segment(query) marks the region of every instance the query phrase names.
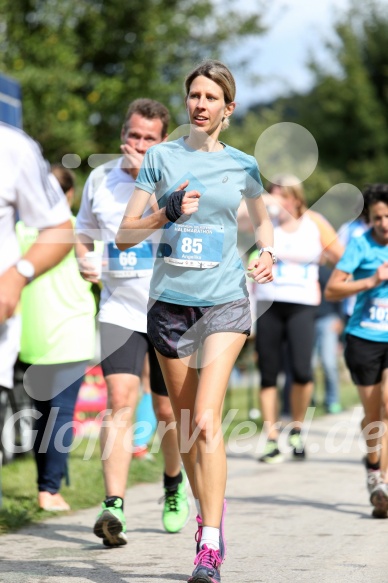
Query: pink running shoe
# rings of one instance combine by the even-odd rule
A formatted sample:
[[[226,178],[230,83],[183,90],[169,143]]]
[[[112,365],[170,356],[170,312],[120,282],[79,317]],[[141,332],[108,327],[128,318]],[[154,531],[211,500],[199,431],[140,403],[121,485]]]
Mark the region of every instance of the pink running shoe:
[[[194,563],[196,566],[191,576],[188,580],[188,583],[221,583],[220,569],[222,562],[220,554],[218,550],[210,549],[205,544],[195,558]]]

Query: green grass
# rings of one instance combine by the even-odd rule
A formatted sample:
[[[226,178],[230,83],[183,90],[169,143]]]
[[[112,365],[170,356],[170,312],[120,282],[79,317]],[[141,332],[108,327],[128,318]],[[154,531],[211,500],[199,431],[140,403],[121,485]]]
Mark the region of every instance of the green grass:
[[[33,522],[40,522],[55,513],[42,511],[37,506],[36,472],[35,461],[30,453],[2,467],[2,506],[0,510],[0,534],[7,533]],[[85,453],[92,443],[84,439],[69,456],[69,468],[70,486],[63,485],[61,489],[62,494],[73,510],[77,510],[94,506],[100,504],[104,498],[104,491],[103,480],[98,443],[95,443],[91,457],[88,452],[85,459]],[[133,459],[127,485],[129,487],[137,483],[153,482],[161,479],[163,463],[161,454],[156,454],[153,461]]]
[[[32,522],[41,521],[54,514],[39,510],[37,505],[36,474],[35,463],[30,453],[3,467],[1,476],[3,497],[0,512],[0,534],[8,533]],[[103,481],[98,442],[83,440],[70,455],[69,464],[70,485],[61,487],[61,492],[73,511],[99,505],[104,497]],[[238,424],[248,420],[248,413],[251,408],[258,408],[258,389],[245,387],[228,391],[225,402],[224,415],[231,409],[238,410],[225,432],[225,439],[229,437]],[[128,487],[137,483],[154,482],[161,479],[163,464],[161,453],[154,455],[154,461],[133,459],[128,480]],[[358,403],[357,391],[349,379],[347,372],[343,367],[341,371],[341,403],[344,408],[348,408]],[[319,416],[325,413],[321,403],[323,399],[322,376],[319,369],[316,380],[316,398],[318,402],[314,415]],[[259,431],[262,425],[260,418],[255,422]]]

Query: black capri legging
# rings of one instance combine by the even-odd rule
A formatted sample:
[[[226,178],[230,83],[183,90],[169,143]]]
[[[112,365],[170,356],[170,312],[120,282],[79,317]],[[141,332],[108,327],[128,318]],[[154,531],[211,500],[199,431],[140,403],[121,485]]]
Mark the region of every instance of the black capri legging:
[[[282,344],[286,339],[292,375],[295,383],[304,384],[313,380],[312,363],[312,356],[315,334],[315,322],[317,307],[308,305],[284,302],[273,302],[267,310],[268,303],[258,301],[257,306],[257,313],[259,317],[257,321],[256,336],[256,348],[259,359],[259,367],[261,374],[261,389],[276,386],[278,373],[282,370],[281,353]]]

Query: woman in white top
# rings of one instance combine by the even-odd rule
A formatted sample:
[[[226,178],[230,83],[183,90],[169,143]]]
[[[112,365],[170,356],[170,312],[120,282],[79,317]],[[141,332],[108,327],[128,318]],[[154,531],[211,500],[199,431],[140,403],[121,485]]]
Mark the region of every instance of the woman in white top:
[[[268,189],[277,212],[277,225],[274,231],[274,242],[278,259],[277,263],[274,267],[274,282],[266,286],[255,286],[254,291],[257,302],[257,323],[256,346],[259,358],[258,362],[261,374],[261,407],[263,419],[268,428],[268,440],[264,454],[259,460],[268,463],[276,463],[282,461],[282,456],[278,446],[278,409],[276,379],[282,368],[281,357],[281,345],[286,340],[293,381],[290,398],[291,412],[293,424],[289,439],[295,459],[304,459],[305,451],[301,436],[302,424],[312,396],[313,382],[311,361],[314,342],[316,309],[321,300],[321,295],[318,277],[318,268],[323,253],[329,261],[336,262],[342,254],[342,246],[338,243],[335,231],[321,215],[307,210],[303,190],[298,178],[291,176],[281,176],[273,180]]]

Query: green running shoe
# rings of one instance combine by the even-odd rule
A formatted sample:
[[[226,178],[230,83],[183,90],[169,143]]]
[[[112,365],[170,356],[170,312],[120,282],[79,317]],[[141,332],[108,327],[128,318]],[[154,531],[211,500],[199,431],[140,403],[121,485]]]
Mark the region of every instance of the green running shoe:
[[[166,531],[170,533],[177,533],[185,526],[188,521],[190,514],[190,505],[186,490],[187,479],[186,474],[182,469],[183,479],[176,489],[172,490],[172,489],[165,488],[163,513],[162,518],[163,525]]]
[[[306,452],[301,434],[301,432],[296,430],[292,429],[289,435],[289,443],[293,449],[293,459],[298,460],[305,460],[306,456]]]
[[[113,506],[107,506],[105,502],[102,503],[102,509],[96,520],[93,531],[96,536],[103,539],[103,544],[108,547],[114,547],[127,544],[126,529],[126,520],[122,508],[122,503],[120,499],[116,499]]]
[[[283,456],[279,449],[277,440],[269,439],[266,444],[263,455],[259,459],[259,461],[269,464],[275,464],[283,462]]]
[[[340,403],[335,402],[330,404],[326,407],[326,410],[328,414],[338,414],[342,412],[342,407]]]

